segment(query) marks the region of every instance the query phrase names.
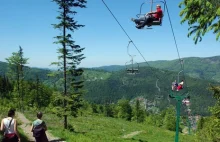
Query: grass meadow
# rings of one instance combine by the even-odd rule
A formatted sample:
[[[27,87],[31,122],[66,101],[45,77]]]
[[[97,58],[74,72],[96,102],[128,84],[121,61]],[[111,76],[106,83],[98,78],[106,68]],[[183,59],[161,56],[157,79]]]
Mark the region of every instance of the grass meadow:
[[[174,142],[175,133],[158,127],[150,126],[144,123],[139,123],[126,121],[121,119],[112,118],[95,115],[80,116],[76,118],[70,117],[68,119],[69,127],[71,131],[63,129],[63,119],[60,118],[53,114],[49,114],[45,113],[43,119],[46,123],[50,132],[54,135],[69,142]],[[195,142],[195,135],[186,135],[180,134],[179,137],[180,138],[179,142]],[[28,119],[32,121],[36,118],[36,113],[26,112],[25,114]]]

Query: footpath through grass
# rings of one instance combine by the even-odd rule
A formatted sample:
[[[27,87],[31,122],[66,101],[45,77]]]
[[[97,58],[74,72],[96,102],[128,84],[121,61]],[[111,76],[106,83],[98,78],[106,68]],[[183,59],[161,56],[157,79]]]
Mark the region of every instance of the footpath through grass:
[[[161,128],[150,126],[146,124],[133,122],[129,122],[121,119],[102,117],[104,116],[93,116],[95,115],[82,116],[75,118],[69,117],[69,123],[75,130],[71,132],[68,130],[63,130],[63,119],[58,118],[55,114],[44,114],[43,118],[52,134],[60,138],[64,139],[68,142],[125,142],[141,142],[139,141],[146,142],[174,142],[175,133]],[[195,142],[195,136],[191,135],[184,135],[180,134],[180,138],[179,142]],[[24,112],[27,118],[32,121],[37,118],[35,113]],[[122,137],[128,135],[131,134],[131,136],[127,138]],[[132,135],[136,133],[136,135]]]

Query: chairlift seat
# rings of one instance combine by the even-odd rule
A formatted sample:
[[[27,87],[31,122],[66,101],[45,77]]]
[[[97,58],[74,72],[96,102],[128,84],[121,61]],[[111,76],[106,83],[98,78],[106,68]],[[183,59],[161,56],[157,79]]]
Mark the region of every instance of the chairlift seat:
[[[161,25],[162,24],[161,20],[162,22],[161,18],[158,20],[156,20],[152,22],[152,25]]]
[[[127,69],[127,74],[138,74],[139,72],[139,70],[137,69]]]
[[[134,72],[138,72],[138,69],[127,69],[127,71]]]
[[[162,18],[160,18],[160,19],[152,21],[153,22],[149,25],[144,25],[147,26],[148,28],[153,25],[154,26],[158,26],[156,25],[161,26],[162,24]],[[143,21],[139,22],[141,23],[145,22]]]
[[[150,24],[152,25],[156,25],[161,26],[162,22],[162,18],[157,19],[159,20],[155,20]]]

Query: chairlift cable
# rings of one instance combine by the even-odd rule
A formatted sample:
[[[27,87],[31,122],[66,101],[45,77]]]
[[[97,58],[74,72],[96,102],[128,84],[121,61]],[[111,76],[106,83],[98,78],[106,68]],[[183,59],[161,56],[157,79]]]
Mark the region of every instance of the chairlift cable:
[[[130,36],[128,34],[118,20],[110,9],[107,5],[104,0],[102,0],[103,3],[109,11],[116,21],[126,35],[130,41],[129,42],[127,47],[128,48],[129,48],[130,43],[134,44],[133,45],[139,53],[150,68],[152,72],[155,76],[157,80],[156,83],[156,87],[160,93],[160,88],[158,86],[158,84],[157,84],[160,79],[158,77],[154,72],[152,68],[143,55],[138,48],[134,43]],[[133,58],[132,60],[132,70],[133,68]],[[130,55],[128,56],[132,57],[129,53],[128,54]],[[153,4],[153,0],[152,0],[152,4]],[[127,53],[128,51],[128,49],[127,49]]]
[[[180,64],[181,68],[182,71],[183,69],[183,75],[184,81],[186,85],[186,89],[187,87],[187,85],[185,77],[184,68],[183,60],[181,59],[179,51],[178,46],[174,32],[173,27],[169,13],[168,6],[166,4],[166,0],[164,0],[165,2],[166,9],[169,20],[170,25],[174,40],[175,45],[179,59]]]
[[[146,63],[150,68],[153,73],[157,79],[159,79],[157,75],[154,72],[152,68],[147,61],[143,55],[133,41],[126,31],[115,16],[108,6],[105,2],[106,1],[102,0],[103,3],[111,14],[121,28],[128,38],[133,45],[139,53]],[[176,39],[173,28],[171,20],[169,13],[169,12],[168,8],[166,4],[166,0],[164,0],[165,4],[164,2],[165,5],[168,16],[172,32],[176,48],[180,63],[181,67],[181,68],[183,71],[183,77],[185,84],[187,84],[186,81],[184,73],[184,66],[182,62],[182,58],[181,60],[180,55]],[[187,88],[186,86],[186,90],[188,90]]]
[[[136,49],[147,64],[150,68],[153,73],[155,72],[153,71],[152,68],[143,55],[138,48],[134,43],[130,36],[128,34],[118,20],[108,6],[105,2],[106,1],[102,0],[103,3],[114,18],[123,31],[129,39],[133,45]],[[156,74],[155,73],[155,77],[158,79],[159,79]]]

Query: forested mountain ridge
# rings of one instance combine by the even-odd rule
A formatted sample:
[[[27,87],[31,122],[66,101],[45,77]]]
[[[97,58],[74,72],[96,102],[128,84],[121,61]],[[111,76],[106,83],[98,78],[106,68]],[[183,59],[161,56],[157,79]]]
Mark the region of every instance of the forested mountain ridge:
[[[111,65],[109,66],[105,66],[95,67],[92,69],[105,70],[110,72],[117,71],[125,69],[125,66],[121,65]]]
[[[203,58],[193,57],[187,58],[183,58],[184,62],[184,70],[186,74],[192,77],[209,80],[212,80],[220,82],[220,56],[215,56],[213,57]],[[171,61],[160,61],[150,62],[150,64],[154,67],[158,68],[163,69],[174,71],[180,71],[180,65],[179,60],[173,60]],[[143,64],[144,66],[144,63]]]
[[[220,56],[215,56],[213,57],[208,57],[204,58],[196,57],[183,58],[184,62],[184,70],[186,74],[192,77],[197,78],[203,79],[212,80],[219,82],[220,80]],[[85,72],[85,73],[88,78],[86,79],[104,78],[106,79],[110,74],[110,72],[122,70],[125,70],[126,67],[123,65],[110,65],[112,66],[107,66],[95,67],[91,69],[87,69],[85,70],[89,70],[89,74]],[[177,72],[181,70],[180,68],[180,64],[178,59],[174,60],[169,60],[171,61],[166,60],[154,61],[149,61],[150,66],[153,67]],[[0,75],[4,75],[7,70],[7,63],[3,62],[0,61]],[[44,69],[42,70],[38,68],[34,68],[35,70],[29,71],[31,75],[33,71],[35,73],[43,74],[47,74],[49,69]],[[145,63],[139,63],[139,67],[145,66],[149,66]],[[109,72],[104,75],[103,73],[105,71]],[[91,71],[95,71],[91,76]],[[101,72],[96,72],[99,70],[101,70]],[[41,71],[45,73],[40,73]]]
[[[183,58],[184,62],[184,70],[186,74],[192,77],[197,78],[211,80],[218,81],[219,83],[220,79],[220,56],[215,56],[213,57],[205,57],[207,58],[193,57]],[[149,61],[150,66],[157,68],[162,69],[173,71],[180,71],[180,64],[178,59],[174,60],[171,60]],[[113,66],[106,66],[95,68],[96,69],[101,69],[109,71],[117,71],[125,69],[125,66],[121,66],[117,65],[118,66],[111,65]],[[149,66],[145,63],[139,63],[139,64],[140,67],[145,66]]]
[[[55,70],[46,69],[42,68],[30,67],[25,67],[24,69],[25,73],[25,77],[24,75],[25,80],[32,80],[36,79],[37,75],[41,82],[42,82],[46,81],[47,82],[52,79],[53,80],[55,80],[47,75],[49,74],[55,71]],[[86,81],[101,80],[107,79],[111,74],[110,72],[103,70],[97,70],[88,68],[84,68],[84,78]],[[8,65],[6,62],[1,62],[0,60],[0,76],[2,76],[7,75]]]
[[[175,102],[168,98],[171,91],[171,84],[177,77],[177,72],[173,72],[169,71],[146,67],[140,67],[140,73],[136,75],[128,75],[125,71],[121,71],[115,72],[106,80],[99,80],[91,82],[86,82],[85,87],[86,91],[85,98],[93,102],[105,104],[106,103],[113,103],[117,102],[117,100],[122,98],[131,99],[142,96],[152,102],[155,101],[156,96],[160,96],[158,107],[163,108],[167,107],[170,103],[175,105]],[[191,101],[192,105],[191,105],[193,113],[207,114],[208,110],[208,106],[212,106],[214,104],[214,100],[211,94],[213,93],[208,90],[210,83],[213,85],[219,85],[218,83],[205,80],[201,79],[197,79],[186,76],[185,80],[186,78],[188,88],[188,92],[191,97]],[[160,88],[160,93],[156,86],[156,82],[157,78],[155,76],[159,78],[158,85]],[[181,77],[180,76],[180,80],[185,78]],[[186,87],[182,91],[186,91]]]
[[[169,105],[168,95],[171,89],[171,82],[177,79],[177,72],[168,71],[168,65],[157,65],[165,68],[165,66],[167,70],[163,70],[154,68],[144,67],[140,67],[140,73],[136,75],[127,75],[124,69],[117,72],[110,72],[102,70],[90,69],[85,69],[84,73],[85,85],[86,94],[84,96],[87,100],[98,103],[113,103],[122,98],[131,99],[142,96],[152,102],[155,100],[155,95],[160,95],[163,101],[159,100],[159,104],[158,107],[162,108]],[[191,96],[192,100],[192,112],[197,113],[207,114],[208,106],[214,105],[214,100],[211,96],[211,92],[207,90],[210,84],[218,84],[214,82],[202,79],[198,79],[187,77],[186,79],[189,92]],[[35,80],[37,75],[39,77],[40,81],[47,85],[52,86],[55,84],[59,87],[59,78],[55,79],[47,76],[50,72],[51,74],[51,70],[35,68],[26,68],[26,72],[25,77],[26,80]],[[6,74],[7,70],[7,63],[2,62],[4,63],[0,63],[0,71],[1,75]],[[161,90],[159,93],[156,87],[156,79],[155,75],[159,78],[158,85]],[[169,66],[176,64],[178,65],[178,61],[174,59],[173,63],[169,63]],[[172,67],[173,70],[180,67]],[[213,62],[213,64],[217,64],[219,62]],[[157,61],[161,63],[166,61]],[[185,62],[189,62],[188,60],[184,60]],[[174,103],[171,99],[171,103],[175,104]]]

